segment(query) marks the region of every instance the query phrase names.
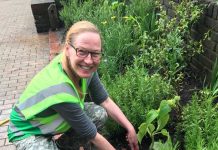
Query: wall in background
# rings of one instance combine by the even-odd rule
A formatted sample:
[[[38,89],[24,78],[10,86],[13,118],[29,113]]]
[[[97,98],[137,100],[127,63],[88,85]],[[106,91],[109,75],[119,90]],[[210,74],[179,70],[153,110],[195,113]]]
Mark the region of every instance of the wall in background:
[[[210,32],[209,37],[205,40],[203,42],[203,46],[204,52],[193,58],[191,65],[192,69],[197,73],[199,73],[203,77],[208,76],[208,80],[212,70],[213,65],[215,61],[218,57],[218,3],[213,0],[202,0],[198,2],[200,3],[204,3],[206,6],[204,12],[197,23],[191,28],[192,38],[193,38],[197,40],[200,40],[204,38],[204,33]],[[169,2],[171,0],[161,0],[161,2],[169,17],[175,17],[175,13],[171,6]],[[182,1],[180,0],[173,0],[174,2],[179,3]]]

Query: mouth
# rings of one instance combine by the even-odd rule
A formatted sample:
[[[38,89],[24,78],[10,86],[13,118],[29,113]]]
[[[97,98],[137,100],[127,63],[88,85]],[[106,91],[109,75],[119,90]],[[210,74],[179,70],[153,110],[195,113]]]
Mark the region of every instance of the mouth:
[[[86,71],[90,71],[92,68],[93,67],[84,66],[80,66],[80,68]]]

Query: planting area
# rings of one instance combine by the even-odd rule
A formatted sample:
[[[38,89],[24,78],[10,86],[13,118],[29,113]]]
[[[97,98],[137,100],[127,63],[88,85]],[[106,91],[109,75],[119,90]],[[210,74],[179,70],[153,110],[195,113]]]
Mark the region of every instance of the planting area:
[[[192,58],[203,52],[201,40],[195,41],[191,38],[190,31],[191,28],[199,18],[203,12],[203,5],[198,4],[190,0],[184,1],[176,5],[172,5],[175,12],[175,17],[168,17],[159,0],[122,0],[118,1],[108,0],[60,0],[61,5],[60,18],[64,23],[66,30],[75,22],[82,20],[87,20],[97,25],[102,34],[103,46],[103,57],[100,66],[98,70],[101,80],[109,93],[111,98],[115,101],[136,129],[140,147],[143,150],[149,149],[160,150],[175,150],[179,149],[194,150],[214,150],[218,149],[218,106],[217,102],[218,88],[218,66],[215,62],[210,82],[207,84],[203,81],[199,80],[190,67]],[[112,121],[108,121],[104,133],[111,143],[118,149],[124,148],[129,149],[127,141],[125,141],[125,130]],[[204,38],[208,38],[206,33]],[[171,4],[175,3],[172,0]]]

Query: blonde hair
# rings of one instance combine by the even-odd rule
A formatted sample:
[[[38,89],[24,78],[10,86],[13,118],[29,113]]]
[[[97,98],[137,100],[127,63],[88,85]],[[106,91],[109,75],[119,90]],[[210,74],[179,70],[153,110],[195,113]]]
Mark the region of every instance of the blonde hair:
[[[92,23],[88,21],[80,21],[78,22],[77,22],[71,26],[66,35],[65,40],[66,43],[70,43],[73,42],[73,38],[79,34],[85,32],[91,32],[98,33],[100,36],[101,38],[100,32],[96,26]]]

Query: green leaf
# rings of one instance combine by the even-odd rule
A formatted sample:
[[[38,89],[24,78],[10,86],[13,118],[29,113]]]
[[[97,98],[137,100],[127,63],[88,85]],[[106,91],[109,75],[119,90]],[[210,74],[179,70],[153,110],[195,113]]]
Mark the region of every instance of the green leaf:
[[[143,138],[147,132],[148,131],[147,126],[147,124],[146,123],[142,123],[139,127],[139,132],[138,130],[137,137],[139,142],[141,145],[141,142]]]
[[[150,110],[146,116],[146,123],[149,124],[153,122],[158,116],[158,114],[157,110]]]
[[[169,114],[165,114],[167,115],[161,117],[161,118],[158,119],[158,126],[156,131],[159,131],[164,128],[167,123],[169,119]]]
[[[112,1],[112,5],[111,7],[114,11],[119,5],[119,2],[118,1],[114,1],[113,3]]]
[[[212,92],[213,95],[217,95],[218,91],[218,88]]]
[[[176,107],[177,102],[180,100],[180,96],[175,96],[173,99],[167,100],[167,102],[171,108]]]
[[[162,129],[161,131],[162,135],[167,136],[169,139],[169,133],[166,129]]]
[[[177,141],[175,145],[174,146],[171,140],[170,136],[169,136],[166,142],[160,142],[162,141],[154,142],[153,150],[177,150],[178,148],[178,143]]]
[[[161,142],[161,141],[157,142],[154,142],[153,150],[166,150],[166,144]]]
[[[153,124],[149,124],[148,127],[148,132],[151,136],[154,130],[155,130],[155,126]]]
[[[166,100],[162,100],[160,106],[159,111],[158,118],[161,118],[168,114],[171,110],[171,108]]]

